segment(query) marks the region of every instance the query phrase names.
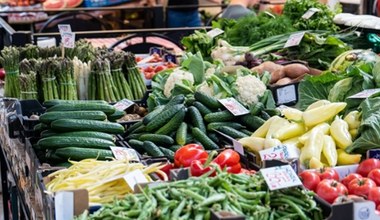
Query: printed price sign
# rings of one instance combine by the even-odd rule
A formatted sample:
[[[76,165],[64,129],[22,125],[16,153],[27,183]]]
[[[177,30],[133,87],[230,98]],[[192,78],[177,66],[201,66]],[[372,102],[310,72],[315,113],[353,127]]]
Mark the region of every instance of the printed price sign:
[[[64,47],[69,48],[74,48],[75,44],[75,33],[71,33],[72,32],[68,33],[65,33],[61,34],[61,40]]]
[[[169,54],[169,53],[165,55],[164,54],[164,58],[165,62],[169,62],[176,63],[176,56],[173,54]]]
[[[139,161],[139,158],[136,151],[133,149],[126,148],[122,147],[118,147],[110,146],[111,150],[115,158],[115,159],[120,160],[126,159],[131,160]]]
[[[148,180],[142,172],[141,170],[135,170],[131,172],[130,172],[123,177],[126,182],[130,188],[130,189],[134,190],[136,184],[144,183],[148,183],[149,182]]]
[[[219,99],[218,101],[230,111],[233,115],[237,116],[244,115],[249,113],[249,110],[247,109],[235,99],[233,98],[228,98],[224,99]]]
[[[305,32],[299,32],[301,33],[297,33],[290,35],[290,36],[286,43],[285,42],[284,48],[292,47],[294,46],[298,46],[302,40],[304,36]]]
[[[259,153],[262,161],[263,160],[283,160],[295,158],[298,158],[300,154],[299,149],[295,146],[280,145],[280,146],[273,147],[271,148],[259,151]]]
[[[376,149],[370,149],[372,150],[368,150],[367,153],[367,158],[371,158],[380,159],[380,150]]]
[[[280,166],[268,168],[261,169],[260,171],[264,178],[270,190],[274,190],[302,185],[302,183],[295,172],[290,165],[283,165],[285,166]]]
[[[291,85],[287,86],[284,87],[280,88],[279,87],[276,91],[277,95],[277,104],[281,104],[293,102],[297,100],[296,89],[295,85]]]
[[[70,33],[72,32],[71,27],[69,24],[58,24],[58,28],[61,35],[64,33]]]
[[[113,105],[116,109],[120,111],[124,111],[130,107],[135,104],[134,102],[128,99],[124,99],[120,101]]]
[[[207,32],[207,35],[211,37],[211,38],[215,38],[215,37],[224,33],[224,31],[218,28],[214,28],[216,29],[213,29]]]
[[[364,99],[369,97],[375,94],[380,92],[380,89],[378,88],[376,89],[371,89],[363,90],[363,91],[349,97],[348,98]]]
[[[307,20],[311,18],[314,14],[320,11],[320,9],[316,8],[310,8],[302,17],[302,18]]]
[[[162,51],[163,52],[161,48],[153,47],[151,47],[149,51],[151,51],[149,53],[150,55],[155,54],[157,54],[162,55]]]

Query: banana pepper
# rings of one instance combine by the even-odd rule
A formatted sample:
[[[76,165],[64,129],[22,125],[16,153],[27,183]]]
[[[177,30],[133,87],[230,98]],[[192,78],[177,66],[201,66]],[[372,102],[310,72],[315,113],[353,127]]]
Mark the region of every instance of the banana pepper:
[[[258,137],[265,138],[270,127],[273,121],[277,120],[277,119],[281,117],[278,116],[274,116],[270,118],[261,126],[250,136],[253,137]]]
[[[350,130],[355,129],[356,129],[360,126],[361,122],[361,113],[358,111],[351,111],[344,117],[344,121],[346,121],[348,125]]]
[[[300,122],[302,121],[302,116],[303,112],[297,109],[289,107],[285,108],[281,111],[281,112],[283,116],[287,119],[291,121]]]
[[[297,147],[298,148],[302,148],[303,146],[303,144],[299,141],[299,137],[293,137],[295,138],[291,138],[281,142],[283,143],[281,144],[288,145],[292,145]]]
[[[352,144],[352,138],[350,133],[349,132],[349,127],[346,121],[345,121],[338,116],[337,115],[335,119],[331,124],[330,130],[332,138],[334,139],[338,147],[344,149],[348,147],[348,146]]]
[[[327,161],[328,165],[332,167],[335,166],[336,166],[338,158],[336,147],[335,143],[332,137],[328,135],[324,135],[323,140],[323,148],[322,152]]]
[[[346,107],[347,103],[343,102],[335,102],[337,103],[332,103],[328,104],[308,110],[303,113],[303,119],[306,126],[307,127],[312,127],[323,122],[325,122],[331,119],[344,109]]]
[[[266,140],[265,138],[257,137],[246,137],[239,139],[239,141],[238,142],[242,144],[244,148],[245,148],[249,151],[255,153],[259,152],[259,151],[264,149],[265,140]]]
[[[360,154],[350,154],[346,153],[343,149],[337,149],[338,159],[337,164],[340,165],[347,165],[358,164],[360,162],[362,155]]]
[[[288,127],[290,124],[291,123],[287,120],[283,118],[279,117],[278,117],[274,119],[270,125],[270,126],[266,135],[266,139],[267,139],[273,138],[273,135],[279,130],[284,127]]]
[[[313,103],[307,107],[306,111],[319,107],[332,103],[330,101],[326,100],[319,100]]]
[[[321,129],[325,135],[328,135],[330,132],[330,125],[327,123],[322,123],[318,125],[313,128],[313,129],[316,128]],[[307,132],[298,138],[298,139],[301,144],[305,144],[310,135],[311,131],[311,130]]]
[[[308,166],[310,161],[313,157],[319,161],[320,161],[323,147],[323,140],[324,134],[320,127],[316,127],[311,130],[310,135],[301,151],[300,157],[300,161],[302,164],[306,164],[308,168]]]
[[[303,123],[299,123],[293,122],[286,126],[282,127],[273,134],[273,138],[279,139],[281,141],[289,139],[295,137],[299,136],[305,133],[306,129]]]

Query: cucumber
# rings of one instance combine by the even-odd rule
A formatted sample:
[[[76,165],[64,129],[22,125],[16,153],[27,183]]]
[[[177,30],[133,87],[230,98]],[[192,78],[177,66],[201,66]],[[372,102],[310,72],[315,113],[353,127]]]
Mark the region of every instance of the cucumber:
[[[215,143],[203,132],[199,129],[199,128],[196,127],[192,128],[192,134],[195,139],[201,143],[203,147],[207,150],[212,150],[219,149],[219,146]]]
[[[217,134],[214,132],[209,132],[207,135],[210,139],[216,143],[220,142],[219,141],[219,138]]]
[[[54,99],[56,100],[49,100],[44,102],[43,105],[44,106],[48,108],[49,108],[56,105],[61,104],[80,104],[84,103],[101,104],[108,105],[108,103],[106,101],[102,100],[60,100]]]
[[[277,109],[264,109],[264,113],[265,112],[272,117],[275,116],[281,116],[281,111]]]
[[[130,133],[131,134],[135,134],[142,133],[146,131],[146,129],[145,125],[142,124],[142,125]]]
[[[176,133],[176,142],[177,144],[182,145],[186,144],[187,131],[187,127],[188,127],[186,123],[184,122],[182,122]]]
[[[107,119],[107,115],[104,112],[100,111],[63,111],[61,112],[48,112],[41,115],[39,119],[41,123],[49,124],[54,121],[60,119],[81,119],[96,120],[103,121]]]
[[[108,104],[87,103],[86,103],[81,103],[77,104],[59,104],[54,106],[47,109],[47,112],[72,111],[101,111],[108,115],[111,115],[115,113],[116,109],[112,106]]]
[[[159,145],[159,148],[164,155],[165,156],[171,161],[174,161],[174,156],[175,152],[167,148],[161,147]]]
[[[114,134],[122,134],[124,131],[124,127],[121,125],[117,123],[98,121],[90,120],[68,119],[60,119],[51,123],[51,126],[53,130],[64,132],[67,131],[96,131]]]
[[[114,122],[115,122],[120,119],[126,115],[126,112],[124,111],[117,110],[111,115],[110,115],[107,117],[109,121]]]
[[[157,134],[168,135],[174,132],[174,136],[176,131],[183,121],[185,117],[186,113],[186,108],[182,108],[170,119],[168,123],[167,123],[154,133]]]
[[[196,100],[193,96],[189,96],[191,97],[187,97],[185,103],[186,106],[190,106],[193,105]]]
[[[258,115],[262,112],[260,111],[263,111],[265,107],[263,103],[259,102],[255,104],[253,104],[250,108],[250,113],[253,115]]]
[[[181,148],[183,146],[179,145],[173,145],[168,148],[173,151],[174,152],[175,152]]]
[[[205,121],[210,123],[213,122],[224,122],[234,120],[236,117],[231,113],[227,110],[223,110],[225,111],[216,112],[208,114],[204,116]]]
[[[200,102],[204,105],[211,109],[217,109],[222,107],[221,103],[215,98],[204,93],[197,91],[194,94],[195,99]]]
[[[68,168],[72,166],[73,165],[69,162],[57,162],[59,163],[54,163],[54,166],[57,167],[63,167]]]
[[[144,134],[146,133],[135,133],[137,134],[132,134],[128,135],[125,139],[129,140],[134,139],[138,139]]]
[[[35,130],[33,131],[42,131],[50,128],[50,126],[46,124],[42,123],[37,123],[39,124],[35,125],[33,129]]]
[[[200,102],[198,101],[197,101],[193,103],[193,107],[194,106],[199,110],[203,117],[204,116],[208,114],[213,112],[207,107]]]
[[[265,123],[265,120],[257,116],[251,115],[245,115],[240,118],[240,119],[242,122],[244,124],[250,129],[254,131],[258,129],[260,127]]]
[[[113,158],[113,154],[111,150],[103,149],[84,148],[74,147],[66,147],[64,148],[56,149],[55,154],[60,157],[78,161],[81,160],[91,158],[96,158],[99,160],[104,160]]]
[[[187,133],[186,140],[186,144],[192,143],[194,140],[194,138],[192,134],[191,133]]]
[[[132,148],[141,154],[143,154],[145,151],[143,147],[143,142],[135,139],[132,139],[128,141],[128,143],[130,146]]]
[[[128,127],[126,132],[127,134],[131,133],[138,128],[143,125],[143,122],[141,121],[139,121],[135,123],[129,127]]]
[[[48,161],[49,159],[49,162],[62,162],[68,160],[65,158],[63,158],[59,156],[55,153],[55,150],[48,150],[46,153],[45,157]]]
[[[206,132],[206,127],[205,125],[201,114],[197,108],[193,106],[190,106],[188,109],[190,117],[192,124],[194,127],[198,127],[202,132]]]
[[[150,156],[155,157],[164,156],[163,152],[160,149],[157,145],[150,141],[144,141],[143,143],[143,147],[145,151]]]
[[[241,123],[233,122],[212,122],[214,123],[209,123],[207,126],[207,130],[211,131],[218,128],[222,126],[228,126],[239,130],[244,128],[246,127],[240,124]]]
[[[115,137],[114,136],[103,132],[89,131],[77,131],[71,132],[57,133],[51,130],[46,130],[41,133],[41,138],[54,136],[65,137],[84,137],[97,138],[114,142],[115,141]]]
[[[246,129],[240,129],[239,131],[247,135],[248,136],[250,136],[254,133]]]
[[[245,137],[249,136],[248,135],[233,128],[225,126],[221,126],[223,127],[218,128],[218,132],[219,131],[235,139],[239,139]]]
[[[182,94],[180,95],[175,96],[165,105],[164,110],[166,110],[170,109],[175,106],[179,104],[184,104],[186,100],[186,97]]]
[[[172,145],[174,144],[174,140],[170,137],[166,135],[154,134],[144,134],[140,136],[139,140],[142,141],[150,141],[156,144],[161,145]]]
[[[261,116],[262,119],[265,120],[265,121],[270,119],[271,117],[267,112],[263,111],[262,111],[260,116]]]
[[[146,125],[146,130],[150,132],[155,131],[163,126],[170,121],[175,114],[182,109],[185,108],[183,104],[178,104],[176,105],[175,105],[169,109],[163,111],[157,115],[155,119],[150,122]]]
[[[146,125],[154,119],[158,114],[162,112],[165,107],[166,106],[162,105],[155,108],[155,109],[144,117],[142,121],[144,125]]]
[[[55,137],[47,137],[39,140],[37,143],[42,149],[50,149],[52,150],[60,148],[71,147],[96,148],[103,149],[109,149],[110,146],[115,146],[115,144],[111,141],[101,139],[97,138],[81,137],[61,137],[57,136],[57,137],[53,136]]]

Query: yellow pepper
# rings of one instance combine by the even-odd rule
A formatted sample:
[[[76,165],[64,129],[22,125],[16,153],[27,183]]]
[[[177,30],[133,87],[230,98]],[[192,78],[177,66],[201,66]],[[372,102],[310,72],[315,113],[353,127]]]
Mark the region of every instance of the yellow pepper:
[[[311,169],[319,169],[324,167],[323,163],[321,161],[314,157],[312,157],[309,161],[309,163],[307,167]]]
[[[344,121],[346,121],[348,125],[350,130],[352,129],[356,129],[360,126],[361,122],[361,115],[359,111],[351,111],[351,112],[347,114],[344,118]]]
[[[358,164],[361,160],[362,155],[360,154],[350,154],[346,153],[343,149],[337,149],[338,157],[337,165],[349,165]]]
[[[278,116],[274,116],[269,119],[261,126],[250,136],[253,137],[258,137],[265,138],[268,131],[273,121],[277,119],[277,118],[281,118]]]
[[[357,136],[358,134],[358,129],[350,129],[349,132],[352,138],[353,141]]]
[[[264,149],[265,140],[266,140],[265,138],[255,137],[245,137],[240,139],[239,138],[239,143],[240,143],[249,151],[255,153],[259,152],[259,151]]]
[[[352,144],[352,138],[349,132],[349,128],[347,122],[342,119],[338,116],[337,115],[335,119],[331,124],[330,130],[332,138],[334,139],[338,147],[344,149],[348,147],[348,146]]]
[[[318,107],[308,110],[303,113],[303,119],[306,126],[307,127],[312,127],[323,122],[325,122],[331,119],[346,107],[347,103],[343,102],[335,102],[337,103],[332,103]]]
[[[282,145],[281,141],[277,139],[270,138],[266,138],[264,144],[264,148],[266,149]]]
[[[303,146],[303,144],[299,141],[299,137],[293,137],[295,138],[288,139],[284,141],[282,141],[282,144],[285,145],[292,145],[297,147],[298,148],[302,148]]]
[[[286,107],[288,108],[284,108],[281,112],[283,116],[284,115],[285,118],[291,121],[300,122],[302,121],[302,116],[303,112],[297,109],[289,107]]]
[[[313,128],[314,130],[314,128],[318,128],[322,130],[325,135],[328,135],[330,132],[330,125],[327,123],[322,123],[318,125]],[[305,144],[310,135],[311,131],[309,131],[307,132],[301,136],[299,138],[299,142],[303,144]]]
[[[322,152],[327,161],[328,165],[332,167],[336,166],[338,157],[335,143],[332,137],[328,135],[324,135],[323,140],[323,148]]]
[[[270,125],[270,126],[266,135],[266,139],[273,138],[273,134],[279,130],[280,129],[284,127],[285,127],[289,126],[290,122],[287,120],[283,118],[276,116],[278,117],[274,119]]]
[[[275,138],[281,140],[281,141],[284,140],[299,136],[300,135],[304,134],[306,130],[305,126],[301,123],[292,122],[290,125],[282,127],[273,134],[273,138]]]
[[[306,111],[322,106],[332,103],[330,101],[326,100],[319,100],[313,103],[307,107]]]
[[[316,127],[311,130],[310,135],[301,151],[300,158],[300,162],[303,164],[307,164],[309,160],[313,157],[315,157],[319,162],[320,160],[323,147],[323,140],[324,134],[320,127]]]

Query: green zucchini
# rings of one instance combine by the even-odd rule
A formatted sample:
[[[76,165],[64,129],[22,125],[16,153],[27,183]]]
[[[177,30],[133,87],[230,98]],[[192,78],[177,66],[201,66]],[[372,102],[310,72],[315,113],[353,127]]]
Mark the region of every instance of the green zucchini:
[[[109,121],[114,122],[115,122],[120,119],[126,115],[126,112],[124,111],[117,110],[111,115],[110,115],[107,117]]]
[[[195,139],[195,140],[199,141],[206,150],[212,150],[219,149],[219,146],[215,143],[203,132],[198,128],[197,127],[193,127],[192,130],[192,134]]]
[[[100,111],[63,111],[61,112],[47,112],[41,115],[39,119],[42,123],[49,124],[54,121],[60,119],[81,119],[96,120],[103,121],[107,119],[107,115],[104,112]]]
[[[102,100],[60,100],[54,99],[56,100],[49,100],[44,102],[43,105],[44,106],[48,108],[49,108],[56,105],[61,104],[81,104],[86,103],[97,104],[101,104],[108,105],[108,103],[106,101]]]
[[[157,145],[150,141],[144,141],[143,143],[143,147],[145,151],[150,156],[155,157],[164,156],[163,152],[160,149]]]
[[[135,139],[132,139],[128,141],[128,143],[130,146],[132,148],[141,154],[143,154],[145,151],[143,147],[143,142]]]
[[[249,115],[245,115],[240,118],[241,122],[245,125],[250,129],[254,131],[260,127],[265,123],[265,122],[266,121],[261,118],[260,117],[248,114]]]
[[[217,129],[222,126],[227,126],[240,130],[238,129],[242,129],[246,127],[240,124],[241,123],[233,122],[212,122],[207,125],[207,130],[211,131],[215,129]]]
[[[245,137],[249,136],[248,135],[233,128],[225,126],[221,126],[223,127],[219,127],[218,130],[219,131],[235,139],[239,139]]]
[[[51,130],[46,130],[42,132],[41,135],[42,138],[47,137],[58,136],[63,137],[61,136],[68,137],[84,137],[97,138],[114,142],[115,141],[115,137],[113,135],[106,133],[102,132],[90,131],[78,131],[59,133],[55,132]]]
[[[144,134],[139,137],[140,142],[141,141],[150,141],[156,144],[161,145],[173,145],[174,143],[174,139],[166,135],[154,134]]]
[[[195,99],[200,102],[204,105],[211,109],[217,109],[222,107],[221,103],[215,98],[204,93],[197,91],[194,94]]]
[[[190,106],[188,109],[190,117],[192,124],[194,127],[198,127],[202,132],[206,132],[206,127],[204,123],[203,118],[201,114],[197,108],[193,106]]]
[[[257,102],[257,103],[250,106],[250,113],[253,115],[258,115],[262,112],[260,111],[263,111],[265,107],[263,103],[259,102]]]
[[[176,142],[177,144],[182,145],[186,144],[187,128],[188,127],[186,123],[184,122],[182,122],[176,133]]]
[[[144,117],[142,121],[144,125],[146,125],[150,122],[155,118],[156,118],[157,115],[162,112],[165,107],[166,106],[162,105],[157,107],[153,110],[153,111],[149,113]]]
[[[227,110],[223,110],[225,111],[216,112],[208,114],[204,116],[205,121],[210,123],[213,122],[222,122],[231,121],[237,118],[232,114],[232,113]]]
[[[175,152],[181,148],[183,146],[179,145],[173,145],[168,148],[173,151],[174,152]]]
[[[113,154],[111,150],[103,149],[84,148],[74,147],[66,147],[64,148],[56,149],[55,154],[60,157],[78,161],[81,160],[91,158],[96,158],[99,160],[104,160],[113,158]]]
[[[175,105],[169,109],[163,111],[157,115],[155,119],[149,122],[146,126],[146,130],[150,132],[158,130],[160,128],[170,121],[175,114],[182,109],[185,108],[183,104],[178,104],[176,105]]]
[[[104,149],[109,149],[110,146],[115,146],[114,142],[97,138],[81,137],[65,137],[56,136],[52,137],[47,137],[39,140],[37,143],[42,149],[52,149],[52,150],[60,148],[71,147],[95,148]]]
[[[161,147],[159,147],[159,148],[164,155],[165,156],[171,161],[174,161],[174,156],[175,152],[167,148]]]
[[[203,117],[204,116],[208,114],[213,112],[207,107],[200,102],[198,101],[197,101],[193,103],[193,107],[194,106],[199,110]]]
[[[47,112],[72,111],[101,111],[108,115],[111,115],[115,113],[116,109],[112,106],[108,104],[86,103],[81,103],[77,104],[59,104],[54,106],[47,109]]]
[[[51,126],[53,130],[64,132],[67,131],[96,131],[114,134],[120,134],[124,133],[124,127],[121,125],[117,123],[98,121],[90,120],[68,119],[60,119],[51,123]]]
[[[170,119],[168,123],[167,123],[154,133],[157,134],[168,135],[172,133],[172,132],[176,133],[175,132],[184,120],[186,113],[186,108],[182,108]]]

